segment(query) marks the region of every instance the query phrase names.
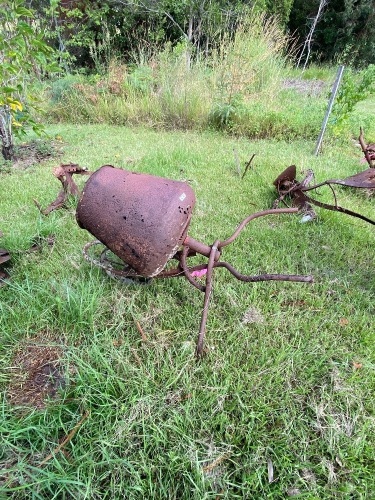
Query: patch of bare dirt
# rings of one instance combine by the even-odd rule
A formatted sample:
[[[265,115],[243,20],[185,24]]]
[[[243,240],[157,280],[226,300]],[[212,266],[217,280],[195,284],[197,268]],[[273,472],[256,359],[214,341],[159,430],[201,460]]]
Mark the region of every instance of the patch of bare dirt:
[[[264,322],[264,317],[259,310],[254,307],[250,306],[243,316],[242,321],[243,324],[249,324],[254,323],[263,324]]]
[[[40,335],[36,337],[28,339],[20,346],[13,359],[11,368],[12,376],[7,392],[10,403],[15,406],[21,406],[32,407],[38,409],[43,409],[51,399],[57,399],[59,391],[65,387],[67,382],[66,377],[65,370],[62,363],[63,350],[61,346],[56,345],[52,339]]]
[[[62,141],[40,140],[33,140],[31,142],[15,146],[15,152],[14,159],[12,163],[13,168],[18,169],[26,169],[34,165],[53,158],[56,158],[62,155]]]
[[[318,96],[324,93],[327,89],[327,85],[325,81],[314,79],[316,80],[292,79],[285,79],[282,86],[286,89],[293,89],[300,93],[314,96]]]

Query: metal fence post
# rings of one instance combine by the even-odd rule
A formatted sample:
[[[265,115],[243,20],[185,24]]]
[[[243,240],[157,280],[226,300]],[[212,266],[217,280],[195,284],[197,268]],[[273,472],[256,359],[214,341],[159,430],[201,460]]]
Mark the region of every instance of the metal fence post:
[[[330,113],[331,113],[335,98],[342,78],[343,71],[345,66],[341,65],[338,69],[335,81],[333,86],[326,113],[323,122],[319,136],[317,142],[314,154],[317,156],[320,150],[326,128],[328,121]]]

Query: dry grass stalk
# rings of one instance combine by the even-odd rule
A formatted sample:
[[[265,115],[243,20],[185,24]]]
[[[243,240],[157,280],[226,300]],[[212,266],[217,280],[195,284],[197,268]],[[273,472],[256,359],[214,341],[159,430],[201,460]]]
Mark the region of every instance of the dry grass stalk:
[[[84,414],[80,420],[61,443],[40,463],[40,466],[42,466],[50,460],[60,451],[62,451],[62,448],[71,441],[74,436],[82,425],[83,423],[88,417],[90,413],[88,409]]]

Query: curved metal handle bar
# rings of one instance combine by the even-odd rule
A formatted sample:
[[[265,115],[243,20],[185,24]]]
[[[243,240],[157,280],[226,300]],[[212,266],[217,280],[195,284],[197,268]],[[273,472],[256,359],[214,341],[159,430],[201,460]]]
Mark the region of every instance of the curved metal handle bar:
[[[299,208],[286,208],[284,209],[271,209],[260,212],[255,213],[249,216],[243,220],[232,235],[232,236],[227,239],[223,241],[218,243],[218,248],[219,250],[233,242],[248,223],[257,218],[268,215],[273,215],[289,213],[297,213]]]
[[[237,279],[244,282],[276,281],[304,282],[313,283],[315,279],[310,275],[296,275],[274,274],[245,275],[236,270],[232,265],[226,262],[214,262],[213,268],[218,268],[220,267],[225,268]],[[208,265],[204,264],[189,268],[186,263],[186,256],[188,252],[188,249],[184,250],[180,263],[183,270],[183,274],[191,284],[201,291],[205,292],[205,287],[196,281],[191,274],[193,271],[198,270],[206,269]],[[175,269],[169,271],[174,273],[168,276],[170,277],[177,277],[183,275]]]
[[[266,274],[254,276],[244,275],[240,273],[232,266],[229,263],[216,261],[220,241],[216,240],[212,246],[210,252],[208,264],[202,264],[189,268],[187,265],[186,260],[190,250],[189,246],[184,246],[179,256],[179,268],[168,270],[160,273],[156,278],[175,277],[184,275],[193,286],[205,293],[204,301],[196,349],[196,356],[199,357],[203,354],[204,340],[208,313],[208,309],[213,283],[213,270],[217,267],[224,267],[240,281],[248,282],[271,281],[269,280],[280,281],[312,282],[313,278],[309,276]],[[115,269],[109,262],[105,260],[105,255],[108,249],[105,249],[101,254],[100,261],[89,256],[88,251],[92,246],[102,244],[98,239],[85,245],[83,251],[85,258],[91,263],[103,268],[109,276],[124,280],[128,278],[139,278],[140,276],[130,270],[128,272]],[[232,237],[224,242],[226,244],[235,238],[248,222],[259,216],[277,213],[284,213],[295,212],[296,208],[287,210],[271,210],[253,215],[244,220]],[[195,270],[204,269],[207,268],[205,287],[195,280],[191,274]]]
[[[245,282],[275,281],[306,282],[311,283],[315,282],[313,276],[309,275],[295,275],[273,274],[247,275],[242,274],[237,271],[232,265],[226,262],[218,262],[214,264],[214,267],[222,267],[226,268],[229,272],[239,280]]]
[[[240,273],[230,264],[226,262],[218,262],[214,261],[213,268],[221,267],[225,268],[234,276],[239,280],[245,282],[276,281],[313,282],[313,276],[271,274],[253,275],[245,275]],[[197,282],[193,277],[191,273],[195,271],[199,271],[207,268],[207,264],[200,264],[188,268],[186,260],[188,256],[189,248],[184,247],[179,260],[180,267],[175,268],[162,271],[159,275],[155,276],[154,279],[171,278],[181,277],[185,276],[192,285],[201,291],[205,293],[205,286]],[[113,267],[109,261],[102,258],[107,249],[103,250],[100,260],[95,259],[88,254],[88,250],[95,245],[102,245],[101,241],[95,240],[86,244],[83,249],[83,254],[85,258],[89,263],[101,268],[110,276],[121,280],[126,278],[133,279],[142,278],[142,276],[131,270],[127,271],[117,269]]]
[[[189,251],[189,247],[185,246],[183,249],[180,259],[180,264],[183,270],[184,275],[189,282],[195,287],[200,290],[200,291],[205,292],[206,288],[206,286],[204,286],[199,283],[195,280],[191,274],[191,269],[188,268],[186,261],[187,256]],[[206,269],[206,265],[203,266],[202,269]]]
[[[249,275],[244,275],[239,272],[230,264],[226,262],[215,262],[213,266],[214,268],[218,268],[222,267],[227,269],[235,278],[241,281],[246,282],[275,281],[281,281],[304,282],[312,283],[314,280],[312,275],[295,275],[273,274]],[[181,265],[182,269],[176,268],[164,271],[163,271],[158,275],[154,277],[154,279],[161,278],[168,278],[185,276],[191,284],[204,293],[205,287],[197,282],[191,275],[192,272],[207,269],[207,264],[202,264],[188,268],[186,261],[181,261]]]

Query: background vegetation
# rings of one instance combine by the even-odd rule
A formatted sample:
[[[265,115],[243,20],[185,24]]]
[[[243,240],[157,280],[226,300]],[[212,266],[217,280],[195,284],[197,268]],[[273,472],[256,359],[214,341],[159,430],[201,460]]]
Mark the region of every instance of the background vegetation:
[[[335,73],[334,69],[325,70],[324,78],[319,78],[319,70],[308,69],[302,72],[294,69],[305,34],[291,36],[289,27],[293,12],[301,22],[307,10],[290,1],[253,3],[217,1],[198,2],[194,0],[146,2],[113,0],[103,3],[66,1],[35,2],[20,0],[10,0],[1,4],[7,7],[1,19],[0,53],[2,58],[0,96],[1,134],[4,158],[10,159],[13,144],[9,144],[13,134],[22,135],[28,127],[40,132],[42,121],[61,121],[80,123],[108,123],[116,125],[147,125],[155,128],[193,130],[215,129],[250,138],[270,137],[287,139],[317,137],[323,111]],[[352,133],[347,121],[356,104],[374,91],[375,66],[366,64],[363,46],[372,60],[371,44],[367,40],[367,21],[353,47],[337,27],[337,39],[342,42],[335,53],[330,42],[331,55],[326,61],[351,63],[351,69],[347,69],[332,120],[334,135],[348,138]],[[335,4],[328,3],[314,33],[310,61],[319,60],[318,51],[329,52],[321,45],[318,50],[315,36],[319,38],[323,19],[330,14]],[[361,125],[366,129],[371,128],[371,115]],[[351,13],[350,2],[345,4],[345,17]],[[360,8],[366,13],[367,3],[363,0]],[[356,18],[351,23],[354,38]],[[42,108],[45,113],[44,120],[40,114]]]
[[[319,7],[320,0],[253,0],[202,0],[107,0],[103,1],[75,0],[63,0],[39,1],[27,0],[27,5],[35,10],[41,24],[47,29],[51,43],[59,50],[61,58],[66,60],[67,65],[72,64],[80,68],[92,67],[114,57],[129,61],[139,49],[144,49],[156,44],[160,46],[168,42],[174,46],[182,41],[188,43],[193,57],[207,55],[217,48],[228,34],[234,35],[241,20],[248,13],[263,12],[277,17],[281,29],[292,36],[299,51],[304,41]],[[374,61],[375,51],[374,38],[374,12],[372,0],[349,1],[329,0],[314,35],[312,46],[312,60],[316,62],[335,63],[340,62],[362,67]]]

